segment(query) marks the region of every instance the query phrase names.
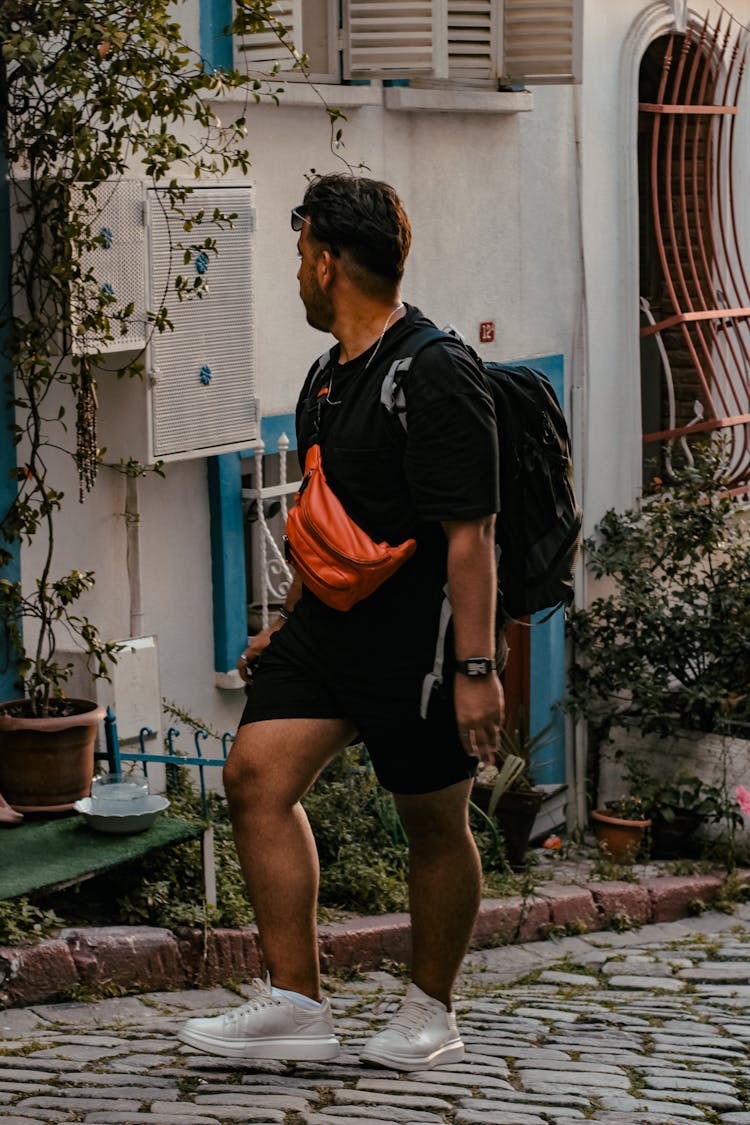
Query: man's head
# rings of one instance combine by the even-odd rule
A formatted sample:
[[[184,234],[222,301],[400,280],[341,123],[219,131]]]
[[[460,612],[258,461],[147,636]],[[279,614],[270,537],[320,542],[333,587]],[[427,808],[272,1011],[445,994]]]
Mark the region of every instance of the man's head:
[[[377,300],[390,301],[398,291],[411,241],[410,224],[399,198],[389,184],[341,173],[317,177],[309,185],[302,204],[292,212],[292,227],[301,232],[301,242],[308,243],[314,257],[325,250],[341,262],[350,280],[367,296]]]

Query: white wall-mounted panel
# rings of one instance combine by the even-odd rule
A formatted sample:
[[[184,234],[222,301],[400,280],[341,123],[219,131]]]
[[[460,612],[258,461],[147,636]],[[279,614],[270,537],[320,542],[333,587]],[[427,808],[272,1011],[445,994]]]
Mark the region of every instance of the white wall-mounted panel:
[[[157,191],[149,190],[150,286],[152,308],[164,301],[174,330],[152,334],[149,351],[148,378],[151,389],[151,448],[154,459],[205,456],[251,445],[258,434],[258,415],[255,397],[254,248],[254,213],[251,189],[245,186],[196,188],[184,206],[184,215],[166,209]],[[193,297],[180,300],[174,287],[178,275],[186,278]],[[231,224],[211,222],[214,212],[236,215]],[[202,212],[206,218],[187,233],[183,226]],[[215,243],[214,248],[196,249],[207,238]]]
[[[141,179],[113,179],[101,183],[95,189],[93,206],[90,198],[85,200],[81,191],[73,189],[71,204],[87,208],[92,235],[98,237],[98,246],[82,255],[81,266],[84,276],[91,272],[101,290],[112,297],[114,303],[104,311],[110,315],[133,304],[133,312],[125,324],[126,331],[121,331],[121,323],[111,318],[111,329],[115,339],[107,341],[94,337],[79,334],[77,330],[83,297],[77,302],[76,292],[72,294],[73,351],[79,355],[94,351],[112,353],[142,349],[146,344],[145,247],[145,185]],[[83,290],[90,291],[90,283],[86,282]]]

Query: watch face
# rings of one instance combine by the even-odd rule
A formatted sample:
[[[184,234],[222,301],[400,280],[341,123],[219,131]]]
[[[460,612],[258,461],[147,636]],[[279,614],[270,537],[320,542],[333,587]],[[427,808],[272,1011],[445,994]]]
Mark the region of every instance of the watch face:
[[[478,658],[473,658],[457,663],[458,670],[471,677],[476,677],[488,675],[492,669],[492,660],[488,658]]]

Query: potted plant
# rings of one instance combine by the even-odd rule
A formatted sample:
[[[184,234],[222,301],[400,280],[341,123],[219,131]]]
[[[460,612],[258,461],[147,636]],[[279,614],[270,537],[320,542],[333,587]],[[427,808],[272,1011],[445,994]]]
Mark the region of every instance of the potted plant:
[[[589,784],[603,805],[612,791],[621,763],[635,754],[650,753],[652,770],[673,773],[676,762],[710,786],[725,784],[730,741],[750,734],[750,530],[746,513],[731,494],[731,457],[723,441],[691,445],[690,459],[665,483],[657,478],[639,506],[623,513],[608,511],[585,546],[586,565],[603,590],[587,608],[570,610],[567,621],[574,648],[569,677],[568,705],[576,718],[588,720],[590,736]]]
[[[5,0],[0,9],[0,170],[3,199],[11,201],[15,217],[7,296],[0,310],[0,345],[11,363],[7,391],[15,411],[11,431],[16,451],[16,494],[0,523],[0,631],[20,673],[18,697],[0,705],[0,790],[14,806],[29,809],[68,807],[87,792],[93,770],[93,731],[103,712],[92,702],[65,696],[72,668],[55,655],[61,636],[84,650],[92,676],[105,676],[116,646],[101,639],[95,625],[75,607],[95,581],[91,570],[55,571],[55,547],[66,511],[70,461],[78,472],[80,501],[93,486],[104,454],[96,442],[97,378],[105,352],[115,352],[134,312],[133,304],[122,306],[91,265],[96,249],[107,246],[108,230],[102,225],[100,187],[108,189],[128,170],[159,183],[165,207],[178,213],[190,192],[172,172],[178,165],[180,176],[248,169],[244,120],[220,123],[209,101],[246,81],[238,72],[216,73],[190,52],[162,0],[147,0],[133,7],[97,3],[72,7],[55,0]],[[251,33],[269,26],[283,39],[284,28],[267,13],[268,4],[244,3],[241,15]],[[213,253],[213,241],[196,231],[174,246],[177,261]],[[21,582],[8,567],[34,541],[34,580]],[[153,332],[171,327],[163,304],[147,314]],[[140,356],[130,350],[117,375],[140,375]],[[178,276],[174,280],[177,297],[187,298],[201,282]],[[120,462],[118,471],[140,474],[144,467]],[[232,216],[213,214],[205,222],[231,223]],[[184,221],[186,233],[202,220]]]
[[[631,792],[637,792],[644,804],[652,821],[651,830],[651,853],[654,858],[690,857],[698,854],[709,838],[706,832],[700,839],[696,835],[699,830],[714,825],[724,825],[725,829],[737,828],[741,822],[735,794],[725,779],[715,785],[685,770],[658,773],[653,770],[653,757],[630,756],[625,767],[625,772]]]
[[[665,777],[641,776],[639,790],[651,819],[651,854],[653,858],[692,857],[700,852],[700,843],[696,837],[697,830],[706,825],[720,823],[726,814],[724,794],[720,786],[708,784],[699,777],[684,772]]]
[[[642,845],[645,832],[652,825],[644,799],[637,796],[627,796],[609,802],[602,808],[593,810],[591,814],[594,833],[598,846],[610,858],[618,862],[633,862]]]
[[[532,760],[552,739],[550,724],[534,735],[530,735],[528,721],[521,712],[515,724],[502,730],[500,745],[494,765],[480,765],[472,789],[472,802],[489,817],[495,820],[503,836],[508,863],[515,869],[522,868],[534,823],[546,792],[534,784]]]

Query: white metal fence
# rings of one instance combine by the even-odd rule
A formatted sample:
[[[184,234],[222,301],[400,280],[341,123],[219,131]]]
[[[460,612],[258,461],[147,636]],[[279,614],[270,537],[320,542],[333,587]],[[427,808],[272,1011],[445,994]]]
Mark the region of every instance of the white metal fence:
[[[288,510],[288,498],[298,490],[300,481],[287,482],[288,455],[290,442],[286,434],[282,433],[277,442],[278,464],[278,483],[266,484],[264,480],[266,446],[261,440],[253,450],[252,487],[242,489],[243,505],[249,513],[251,532],[251,585],[251,602],[259,611],[261,628],[269,625],[269,608],[283,603],[292,580],[292,572],[285,560],[283,550],[283,536]],[[274,501],[278,501],[278,512],[274,513],[270,510]]]

